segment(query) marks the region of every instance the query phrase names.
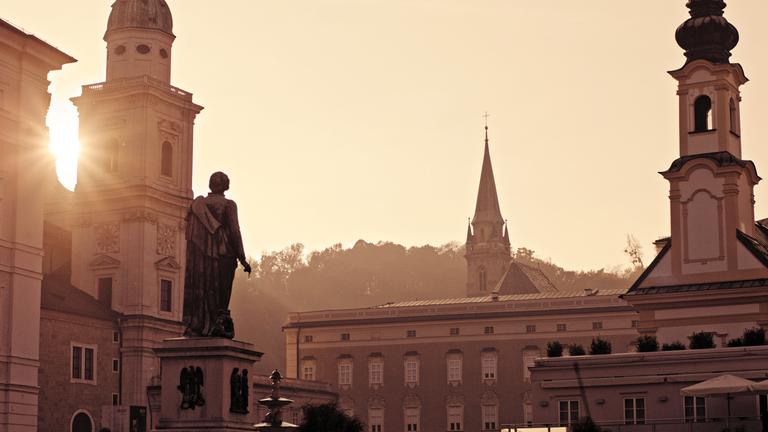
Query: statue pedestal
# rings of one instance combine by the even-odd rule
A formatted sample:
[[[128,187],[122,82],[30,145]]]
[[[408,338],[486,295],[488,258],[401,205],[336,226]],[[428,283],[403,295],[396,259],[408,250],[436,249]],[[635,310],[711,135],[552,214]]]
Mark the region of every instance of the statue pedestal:
[[[262,353],[253,350],[252,344],[223,338],[175,338],[165,340],[155,350],[156,355],[160,358],[162,371],[161,406],[158,429],[182,432],[238,431],[253,430],[253,424],[257,421],[255,417],[253,387],[250,380],[244,391],[248,402],[247,409],[249,413],[231,412],[233,386],[232,381],[233,372],[236,367],[238,371],[248,370],[249,380],[253,375],[253,364],[261,359]],[[185,386],[181,377],[183,370],[197,370],[198,367],[202,371],[203,381],[202,386],[193,385],[187,380]],[[189,404],[190,395],[195,396],[199,394],[204,400],[204,405]],[[182,404],[186,400],[185,405],[195,405],[194,409],[190,408],[182,409]]]

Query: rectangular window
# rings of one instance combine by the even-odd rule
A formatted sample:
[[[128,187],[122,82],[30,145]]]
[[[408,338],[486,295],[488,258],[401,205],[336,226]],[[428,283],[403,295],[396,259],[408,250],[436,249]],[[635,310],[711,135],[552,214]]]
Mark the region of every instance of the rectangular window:
[[[631,325],[632,328],[639,328],[640,322],[639,320],[632,320]]]
[[[419,376],[419,364],[418,359],[410,358],[405,360],[405,384],[417,384]]]
[[[96,383],[96,373],[95,369],[96,361],[96,350],[95,346],[87,346],[76,344],[71,344],[71,382],[82,382],[94,384]]]
[[[405,424],[406,428],[405,428],[407,432],[419,432],[419,408],[405,408]]]
[[[603,329],[603,325],[602,321],[592,322],[592,329],[595,330],[599,330]]]
[[[492,326],[486,326],[484,329],[484,334],[493,334],[494,332],[494,327]]]
[[[306,360],[302,365],[302,379],[306,381],[316,381],[316,366],[314,360]]]
[[[686,396],[684,399],[684,417],[686,422],[702,422],[706,421],[706,412],[705,397],[698,397]]]
[[[342,333],[340,336],[340,340],[343,341],[349,341],[350,339],[350,333]]]
[[[482,369],[482,376],[484,380],[496,379],[497,373],[497,357],[496,352],[487,352],[483,354],[481,359]]]
[[[338,379],[339,385],[343,385],[350,386],[352,385],[352,370],[353,366],[351,360],[344,360],[339,363],[338,372]]]
[[[536,325],[527,325],[526,328],[526,333],[535,333],[536,331]]]
[[[456,336],[460,334],[460,332],[459,328],[450,328],[450,335],[452,336]]]
[[[172,312],[172,281],[165,279],[161,279],[160,284],[160,310],[164,312]]]
[[[625,424],[645,424],[645,398],[626,398],[624,401],[624,416]]]
[[[115,373],[119,373],[120,370],[119,359],[112,359],[112,371]]]
[[[383,428],[383,409],[377,408],[371,408],[369,412],[368,422],[370,426],[369,428],[370,432],[382,432]]]
[[[483,405],[482,408],[483,430],[487,430],[491,431],[496,430],[496,426],[498,422],[497,417],[498,411],[496,405]]]
[[[115,393],[112,393],[112,404],[113,406],[117,406],[120,405],[119,400],[119,394]]]
[[[120,336],[118,331],[113,331],[112,334],[112,342],[115,343],[119,343],[120,339]]]
[[[578,422],[579,418],[579,402],[576,400],[560,400],[559,403],[559,422],[561,426],[569,426]]]
[[[448,406],[448,431],[463,431],[462,425],[463,425],[463,406]]]
[[[447,360],[448,382],[451,383],[460,383],[462,380],[462,357],[452,357]]]
[[[382,360],[378,359],[369,362],[369,384],[373,386],[374,385],[383,385],[383,367],[384,365]]]
[[[536,358],[540,357],[539,351],[527,350],[523,352],[523,373],[524,383],[531,383],[531,376],[529,368],[533,366]]]
[[[407,330],[406,335],[406,337],[411,338],[417,337],[416,336],[416,330]]]
[[[113,278],[109,277],[104,278],[99,278],[97,284],[98,282],[98,300],[103,304],[110,308],[112,307]]]
[[[312,343],[313,341],[313,336],[311,335],[305,335],[304,338],[304,342],[307,343]]]
[[[563,332],[567,331],[567,325],[563,323],[561,324],[557,324],[557,331],[559,332]]]

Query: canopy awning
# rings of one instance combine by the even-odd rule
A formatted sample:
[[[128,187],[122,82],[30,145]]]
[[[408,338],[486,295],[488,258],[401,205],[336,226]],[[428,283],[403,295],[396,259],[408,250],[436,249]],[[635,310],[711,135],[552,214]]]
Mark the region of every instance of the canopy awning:
[[[680,393],[685,396],[706,396],[729,395],[744,393],[753,393],[759,390],[755,387],[759,385],[752,381],[729,374],[725,374],[681,389]],[[768,390],[768,383],[764,386]]]

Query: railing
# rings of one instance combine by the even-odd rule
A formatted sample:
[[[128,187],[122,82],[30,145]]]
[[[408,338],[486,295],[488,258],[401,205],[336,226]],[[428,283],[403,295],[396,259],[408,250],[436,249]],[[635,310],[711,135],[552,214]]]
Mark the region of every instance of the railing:
[[[158,79],[145,75],[140,77],[119,79],[111,81],[88,85],[83,86],[83,94],[102,91],[117,87],[121,87],[135,85],[146,85],[160,88],[175,94],[185,99],[192,100],[193,94],[166,83]]]
[[[596,422],[603,432],[735,432],[768,432],[768,422],[765,423],[765,430],[762,419],[758,417],[732,417],[727,420],[723,418],[713,418],[695,422],[687,422],[683,419],[678,418],[670,419],[659,419],[647,420],[642,424],[628,424],[621,422]],[[528,425],[518,424],[502,425],[500,432],[571,432],[571,428],[550,424],[536,423]]]

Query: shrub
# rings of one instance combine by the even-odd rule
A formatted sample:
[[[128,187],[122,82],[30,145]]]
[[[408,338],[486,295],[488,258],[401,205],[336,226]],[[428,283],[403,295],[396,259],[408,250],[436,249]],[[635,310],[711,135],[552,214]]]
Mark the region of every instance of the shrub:
[[[299,425],[298,432],[364,432],[364,425],[358,418],[349,416],[334,403],[329,403],[320,405],[306,405],[302,408],[304,415],[304,421]]]
[[[635,344],[636,348],[638,352],[655,352],[659,350],[659,344],[657,338],[654,336],[641,336],[636,339]]]
[[[590,355],[602,355],[611,354],[612,350],[612,346],[610,342],[599,337],[597,338],[593,338],[590,348]]]
[[[562,355],[564,347],[559,341],[552,341],[554,342],[549,342],[547,345],[547,357],[562,357]]]
[[[744,342],[742,338],[737,338],[733,339],[729,339],[727,343],[727,347],[740,347],[744,346]]]
[[[690,349],[706,349],[715,348],[716,346],[713,339],[713,334],[701,331],[702,332],[696,332],[689,336],[688,335]]]
[[[760,327],[757,327],[749,329],[745,329],[743,336],[743,346],[754,346],[765,345],[766,333],[765,329]]]
[[[573,356],[582,356],[586,354],[585,350],[582,345],[570,345],[568,349],[570,355]]]
[[[595,424],[591,417],[582,417],[578,423],[573,424],[571,430],[574,432],[601,432],[601,428]]]
[[[669,351],[684,350],[686,349],[685,345],[681,342],[680,341],[676,341],[669,344],[665,343],[662,346],[662,351]]]

